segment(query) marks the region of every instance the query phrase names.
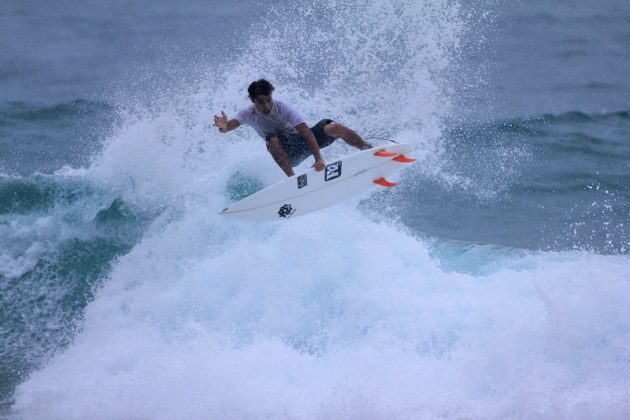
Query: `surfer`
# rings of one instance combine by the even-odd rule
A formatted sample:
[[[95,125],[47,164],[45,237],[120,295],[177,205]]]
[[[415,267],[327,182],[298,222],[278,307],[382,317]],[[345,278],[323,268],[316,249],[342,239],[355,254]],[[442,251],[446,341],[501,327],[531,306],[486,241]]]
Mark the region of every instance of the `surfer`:
[[[251,83],[248,88],[248,96],[253,104],[238,112],[234,118],[229,119],[223,110],[220,115],[214,115],[214,124],[222,134],[235,129],[244,124],[251,126],[266,142],[267,149],[281,169],[290,177],[294,175],[293,167],[297,166],[310,155],[314,156],[315,162],[312,166],[318,171],[325,169],[325,162],[319,150],[333,143],[336,139],[341,138],[348,144],[362,150],[373,147],[364,141],[357,133],[345,126],[330,119],[323,119],[310,128],[305,120],[297,110],[290,105],[272,98],[274,87],[268,80],[261,79]]]

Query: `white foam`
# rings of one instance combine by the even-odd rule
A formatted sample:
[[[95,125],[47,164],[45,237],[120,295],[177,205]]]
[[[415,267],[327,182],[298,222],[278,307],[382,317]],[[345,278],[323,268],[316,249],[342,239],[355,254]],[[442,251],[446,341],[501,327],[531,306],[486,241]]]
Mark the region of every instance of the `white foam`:
[[[521,255],[505,262],[501,270],[479,277],[441,270],[423,242],[385,224],[366,221],[351,209],[342,207],[281,225],[260,229],[238,224],[225,226],[218,219],[204,227],[199,213],[147,239],[119,262],[110,279],[87,310],[83,331],[70,348],[19,388],[15,411],[28,417],[79,418],[146,417],[150,418],[249,417],[329,418],[334,417],[399,418],[472,417],[564,417],[629,414],[627,394],[630,312],[625,297],[630,291],[630,269],[627,258],[574,253]],[[202,237],[223,238],[222,247],[210,242],[201,247]]]

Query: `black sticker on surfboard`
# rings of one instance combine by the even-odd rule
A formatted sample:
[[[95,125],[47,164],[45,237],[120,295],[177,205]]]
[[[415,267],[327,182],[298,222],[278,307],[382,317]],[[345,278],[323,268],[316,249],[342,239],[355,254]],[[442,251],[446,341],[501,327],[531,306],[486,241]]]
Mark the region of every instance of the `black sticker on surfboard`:
[[[300,189],[307,186],[308,183],[306,174],[301,174],[303,175],[298,176],[297,181],[298,189]]]
[[[330,181],[335,179],[341,176],[342,170],[342,163],[343,162],[340,161],[330,164],[325,167],[325,182]]]
[[[293,207],[289,204],[285,204],[279,209],[278,213],[279,217],[283,218],[287,218],[291,217],[296,210],[292,208]]]

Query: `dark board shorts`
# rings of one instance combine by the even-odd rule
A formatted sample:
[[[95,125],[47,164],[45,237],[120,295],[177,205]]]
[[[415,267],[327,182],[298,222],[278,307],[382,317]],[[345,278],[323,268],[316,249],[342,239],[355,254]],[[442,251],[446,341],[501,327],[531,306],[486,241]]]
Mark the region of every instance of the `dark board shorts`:
[[[308,157],[313,155],[305,139],[297,133],[289,136],[281,135],[276,135],[280,138],[281,143],[289,158],[290,165],[294,167],[298,165]],[[336,139],[326,134],[324,130],[325,126],[334,121],[330,119],[323,119],[311,128],[320,149],[328,146],[333,143]],[[268,141],[275,135],[269,135],[266,140]]]

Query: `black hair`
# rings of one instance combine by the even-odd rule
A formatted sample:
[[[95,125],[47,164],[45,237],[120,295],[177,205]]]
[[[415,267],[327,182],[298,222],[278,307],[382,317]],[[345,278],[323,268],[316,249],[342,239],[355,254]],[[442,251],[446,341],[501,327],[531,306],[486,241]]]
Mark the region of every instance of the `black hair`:
[[[250,84],[248,88],[248,92],[250,99],[254,99],[259,95],[267,95],[271,94],[274,89],[275,89],[273,85],[268,81],[264,79],[260,79],[255,81]]]

